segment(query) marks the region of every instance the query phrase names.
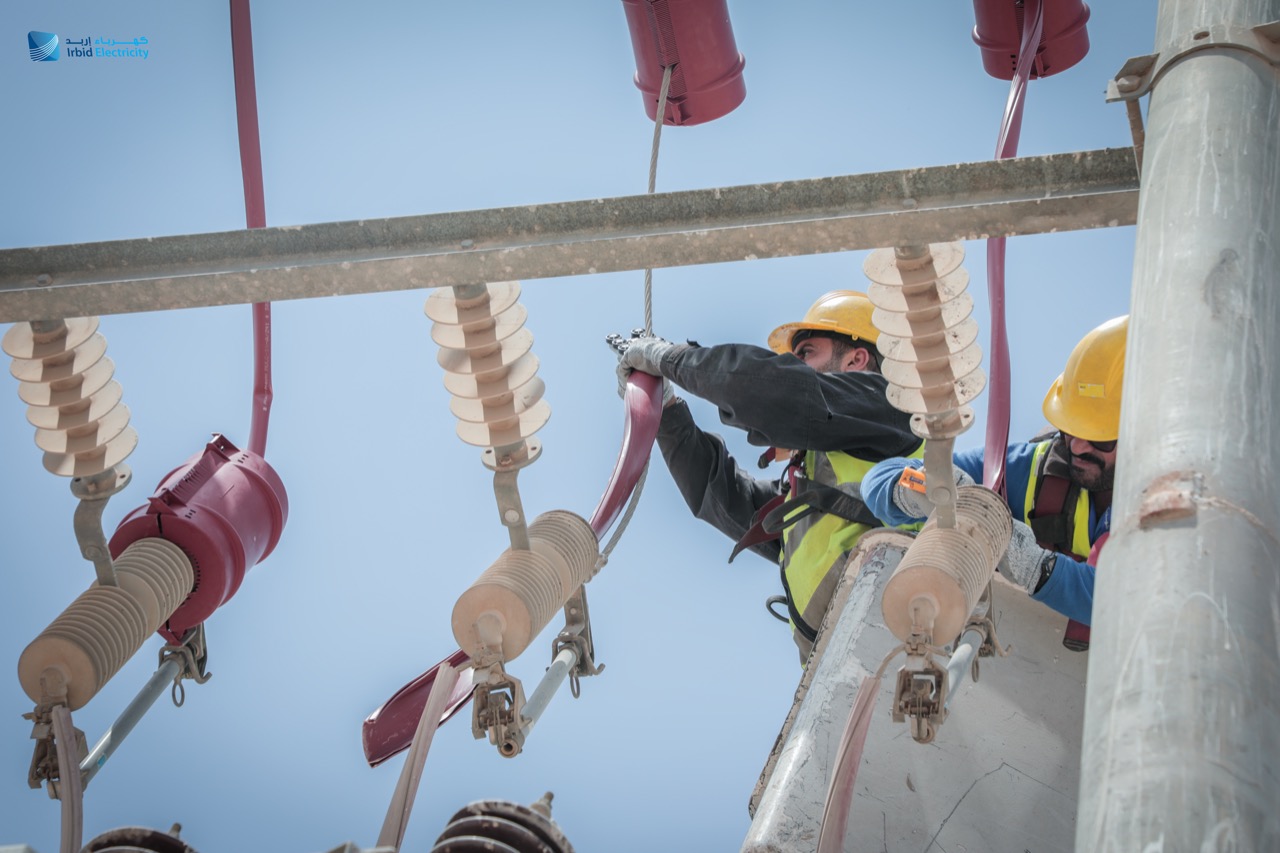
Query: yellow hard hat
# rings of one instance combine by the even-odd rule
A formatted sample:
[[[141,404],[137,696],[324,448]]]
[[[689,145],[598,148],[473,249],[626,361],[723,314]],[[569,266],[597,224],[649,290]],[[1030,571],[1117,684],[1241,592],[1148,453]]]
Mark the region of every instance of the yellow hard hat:
[[[777,353],[788,353],[792,351],[791,341],[797,331],[808,329],[835,332],[875,344],[880,334],[872,322],[873,305],[865,294],[848,290],[838,290],[826,293],[813,303],[801,321],[781,325],[768,335],[768,346]]]
[[[1052,425],[1066,434],[1091,441],[1110,441],[1118,438],[1126,340],[1129,319],[1126,315],[1108,321],[1087,333],[1075,347],[1068,358],[1064,371],[1052,384],[1044,401],[1043,413]]]

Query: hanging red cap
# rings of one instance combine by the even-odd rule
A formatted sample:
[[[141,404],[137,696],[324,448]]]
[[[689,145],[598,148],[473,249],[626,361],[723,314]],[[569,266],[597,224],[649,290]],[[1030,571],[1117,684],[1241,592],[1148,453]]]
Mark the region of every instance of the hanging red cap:
[[[635,84],[643,92],[646,114],[655,121],[664,68],[670,66],[672,71],[663,123],[669,125],[692,125],[710,121],[728,114],[745,99],[744,59],[737,49],[725,0],[623,0],[637,65]]]
[[[1086,26],[1090,13],[1088,6],[1080,0],[1041,0],[1043,7],[1042,37],[1030,73],[1031,78],[1046,77],[1067,69],[1079,62],[1088,53],[1089,43]],[[1024,7],[1022,0],[974,0],[976,23],[972,36],[981,50],[983,65],[988,74],[1000,80],[1013,80],[1021,41]]]

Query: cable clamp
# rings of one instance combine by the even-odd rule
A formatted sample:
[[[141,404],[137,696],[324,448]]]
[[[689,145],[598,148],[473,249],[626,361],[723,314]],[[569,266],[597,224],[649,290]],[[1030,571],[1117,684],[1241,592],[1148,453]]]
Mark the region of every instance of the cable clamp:
[[[946,670],[935,662],[931,655],[918,659],[918,666],[905,665],[899,669],[892,706],[892,718],[894,722],[903,722],[909,716],[912,738],[919,743],[930,743],[936,735],[937,728],[947,718],[946,701],[948,678]]]
[[[64,698],[38,703],[32,711],[22,717],[33,722],[31,738],[36,741],[28,773],[28,784],[31,789],[38,789],[47,781],[49,798],[58,799],[58,783],[60,778],[58,748],[74,748],[77,764],[88,755],[88,745],[84,732],[78,728],[73,728],[75,739],[74,745],[61,744],[55,739],[52,715],[53,708],[66,702]]]
[[[594,659],[594,648],[585,588],[581,586],[567,601],[564,608],[565,626],[552,642],[552,659],[558,656],[561,651],[568,647],[573,647],[578,661],[569,674],[571,693],[575,699],[580,697],[580,678],[598,675],[605,669],[603,664],[597,665]]]
[[[1280,66],[1280,20],[1251,27],[1217,24],[1196,29],[1178,38],[1167,51],[1128,59],[1112,80],[1108,81],[1106,97],[1107,102],[1136,100],[1149,92],[1169,67],[1194,53],[1211,48],[1242,50],[1259,56],[1274,66]]]
[[[473,704],[472,733],[475,739],[484,738],[487,734],[489,742],[498,747],[503,755],[510,757],[518,753],[523,740],[520,722],[525,702],[523,687],[519,679],[507,674],[499,661],[487,667],[485,672],[476,671]]]
[[[161,667],[173,659],[179,663],[179,671],[174,677],[171,695],[174,707],[182,707],[185,701],[185,689],[182,684],[183,679],[190,679],[199,684],[206,683],[213,675],[207,671],[208,654],[207,643],[203,622],[187,631],[179,644],[167,644],[159,650],[159,663]]]

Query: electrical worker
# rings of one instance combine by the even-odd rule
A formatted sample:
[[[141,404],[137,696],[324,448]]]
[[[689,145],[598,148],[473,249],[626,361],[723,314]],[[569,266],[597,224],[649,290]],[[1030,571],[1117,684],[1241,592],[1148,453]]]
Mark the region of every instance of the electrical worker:
[[[651,336],[613,342],[621,348],[618,370],[620,384],[633,369],[664,378],[664,406],[657,441],[669,470],[691,511],[738,543],[729,560],[745,547],[779,564],[785,597],[770,598],[770,604],[787,602],[787,618],[770,608],[774,615],[790,622],[804,662],[848,556],[863,533],[881,524],[860,500],[859,483],[872,464],[891,457],[919,455],[924,445],[909,429],[909,416],[888,405],[875,344],[879,334],[871,320],[873,306],[863,293],[833,290],[818,299],[800,321],[781,325],[768,336],[769,349],[747,344],[676,344]],[[722,424],[746,430],[748,443],[772,449],[759,460],[761,469],[776,457],[773,448],[790,448],[788,468],[778,480],[751,477],[736,463],[720,436],[703,431],[695,422],[688,405],[672,392],[671,383],[717,406]]]
[[[1052,384],[1043,403],[1043,413],[1056,432],[1043,439],[1009,445],[1006,455],[1006,490],[1015,529],[1000,571],[1038,600],[1085,626],[1090,624],[1095,574],[1090,554],[1109,532],[1128,316],[1112,319],[1087,333],[1071,352],[1062,374]],[[864,478],[863,491],[868,507],[887,523],[900,524],[925,517],[933,508],[923,493],[912,488],[913,478],[903,476],[904,467],[918,467],[917,461],[899,458],[878,463]],[[955,454],[954,464],[977,482],[983,478],[983,448]],[[1071,633],[1063,641],[1069,648],[1087,648],[1087,631]]]

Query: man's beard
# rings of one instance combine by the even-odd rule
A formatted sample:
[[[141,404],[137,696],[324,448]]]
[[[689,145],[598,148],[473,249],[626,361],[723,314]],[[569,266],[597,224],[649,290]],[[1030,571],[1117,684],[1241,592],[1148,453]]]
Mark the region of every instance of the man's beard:
[[[1088,491],[1094,492],[1111,491],[1113,487],[1114,477],[1114,468],[1108,468],[1104,459],[1092,454],[1087,453],[1079,455],[1071,454],[1070,480]],[[1096,469],[1082,470],[1075,465],[1075,460],[1085,460],[1096,465]]]
[[[820,373],[834,373],[843,372],[842,356],[836,355],[832,355],[828,362],[816,368],[816,371]]]

